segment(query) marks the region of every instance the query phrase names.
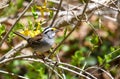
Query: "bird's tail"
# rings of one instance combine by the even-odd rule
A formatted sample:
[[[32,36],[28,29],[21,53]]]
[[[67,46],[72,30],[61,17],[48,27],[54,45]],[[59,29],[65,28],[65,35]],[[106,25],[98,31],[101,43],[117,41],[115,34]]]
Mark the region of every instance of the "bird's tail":
[[[14,32],[15,34],[21,37],[26,40],[28,40],[30,37],[24,35],[18,32]]]

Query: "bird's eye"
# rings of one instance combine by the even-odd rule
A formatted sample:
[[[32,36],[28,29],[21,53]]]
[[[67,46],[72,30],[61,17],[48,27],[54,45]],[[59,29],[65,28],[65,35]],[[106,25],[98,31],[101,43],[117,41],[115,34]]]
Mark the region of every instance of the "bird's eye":
[[[51,31],[54,31],[52,28]]]
[[[47,34],[48,31],[47,31],[45,32],[43,33],[46,34]]]
[[[56,29],[57,28],[52,28],[51,31],[55,31]]]

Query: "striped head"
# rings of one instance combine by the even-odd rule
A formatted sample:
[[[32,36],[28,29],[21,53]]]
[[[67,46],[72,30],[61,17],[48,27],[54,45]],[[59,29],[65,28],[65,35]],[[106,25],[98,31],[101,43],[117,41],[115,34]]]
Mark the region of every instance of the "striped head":
[[[48,27],[44,29],[43,34],[44,35],[48,37],[50,39],[54,38],[55,35],[57,31],[57,29],[52,27]]]

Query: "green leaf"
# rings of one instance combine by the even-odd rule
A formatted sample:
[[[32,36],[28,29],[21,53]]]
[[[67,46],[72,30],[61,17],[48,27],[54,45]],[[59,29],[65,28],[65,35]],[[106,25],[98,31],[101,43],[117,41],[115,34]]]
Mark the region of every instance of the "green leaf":
[[[103,57],[102,59],[99,55],[97,58],[98,58],[99,65],[102,65],[104,62]]]
[[[115,47],[110,47],[111,52],[115,51]]]
[[[109,69],[110,65],[111,64],[105,64],[105,69]]]
[[[65,39],[67,32],[67,26],[64,31],[64,36],[63,36]]]
[[[98,44],[99,40],[98,36],[93,36],[91,40],[91,43],[94,44]]]
[[[19,29],[24,29],[24,25],[18,22],[15,26],[16,27],[12,30],[15,31]]]
[[[29,30],[33,30],[33,22],[30,20],[28,20],[28,22]]]
[[[75,65],[79,65],[84,62],[82,61],[85,61],[85,57],[83,56],[83,52],[80,51],[82,50],[77,50],[79,51],[76,51],[74,56],[72,56],[72,64]]]
[[[104,56],[106,63],[109,63],[111,60],[111,55],[106,55]]]
[[[55,12],[51,11],[50,12],[49,18],[51,19],[53,17],[54,13]]]
[[[18,9],[22,7],[23,5],[24,0],[17,0],[17,7]]]
[[[0,34],[1,38],[0,36],[1,39],[3,37],[1,36],[5,31],[5,26],[0,24]]]
[[[8,42],[11,42],[12,40],[12,39],[15,35],[12,31],[8,36]]]
[[[36,11],[36,7],[35,6],[31,7],[31,8],[34,19],[37,19],[38,17],[38,15]]]

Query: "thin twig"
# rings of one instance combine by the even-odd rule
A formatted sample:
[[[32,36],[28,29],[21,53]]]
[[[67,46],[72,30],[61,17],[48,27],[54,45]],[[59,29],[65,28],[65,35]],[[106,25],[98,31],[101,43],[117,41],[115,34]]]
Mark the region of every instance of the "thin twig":
[[[57,65],[57,62],[60,62],[57,60],[56,64],[55,62],[53,66],[51,66],[53,70],[55,70]],[[53,72],[52,72],[50,73],[49,74],[49,79],[52,79]],[[62,79],[63,79],[63,78],[62,77]]]
[[[47,63],[45,60],[45,62],[42,60],[38,59],[26,58],[25,59],[25,60],[37,62],[42,63],[55,73],[57,75],[59,76],[57,77],[61,77],[59,78],[63,79],[61,75],[50,66],[51,64],[53,67],[53,64]]]
[[[114,79],[111,74],[106,71],[103,69],[99,67],[93,66],[94,67],[90,67],[86,69],[86,70],[90,69],[95,68],[98,70],[100,70],[104,72],[112,79]]]
[[[21,14],[17,19],[10,29],[11,30],[7,31],[6,35],[4,36],[0,43],[0,48],[1,46],[8,36],[15,26],[20,19],[25,13],[29,8],[33,2],[35,0],[32,0],[29,4],[24,10]]]
[[[44,62],[45,66],[46,66],[51,70],[59,77],[62,79],[63,79],[61,75],[54,69],[47,64],[45,63]]]
[[[0,66],[1,64],[6,63],[14,60],[17,60],[17,59],[25,59],[25,60],[31,60],[36,62],[40,62],[42,63],[45,64],[45,65],[48,64],[48,65],[52,65],[53,67],[54,65],[57,62],[53,61],[54,60],[46,59],[45,62],[42,60],[42,57],[40,61],[40,57],[34,55],[24,55],[24,56],[17,56],[12,58],[9,58],[0,62]],[[91,76],[93,79],[98,79],[89,73],[83,70],[84,70],[77,67],[66,63],[61,62],[57,63],[58,66],[57,67],[59,67],[60,65],[62,65],[62,68],[64,67],[64,69],[67,69],[67,68],[65,68],[65,66],[69,67],[70,70],[69,71],[73,71],[73,72],[76,72],[78,74],[79,73],[80,76],[82,75],[79,72],[77,72],[74,70],[73,69],[70,69],[70,68],[74,68],[74,69],[81,71],[88,75]],[[39,59],[33,59],[33,58],[39,58]],[[60,77],[60,75],[58,75]],[[62,75],[61,78],[62,78]],[[45,62],[46,62],[46,63]]]
[[[57,64],[61,62],[59,57],[57,53],[56,55],[56,61],[57,61],[55,65],[56,67],[56,64],[59,65]],[[61,73],[63,77],[63,79],[66,79],[66,77],[63,69],[61,69]],[[59,69],[59,71],[60,71],[60,70]]]
[[[25,47],[28,43],[25,41],[23,41],[17,45],[12,49],[6,53],[6,54],[1,57],[0,56],[0,61],[4,61],[2,60],[7,59],[10,57],[14,55],[19,51]]]
[[[93,26],[89,21],[85,22],[89,25],[90,25],[90,26],[93,30],[96,35],[97,35],[100,42],[101,45],[103,43],[101,38],[99,34],[98,32],[97,34],[97,30],[94,28],[94,24]]]
[[[50,56],[55,53],[55,52],[63,43],[72,33],[79,25],[80,24],[82,19],[84,16],[84,14],[87,8],[89,1],[90,0],[88,0],[83,10],[81,17],[75,26],[68,34],[59,44],[53,51],[53,52],[50,53],[48,57],[48,58],[52,57]]]
[[[106,63],[106,59],[103,59],[103,64],[99,67],[104,67],[104,65],[109,63],[115,60],[116,58],[115,58],[110,61]],[[120,46],[118,49],[114,50],[114,51],[109,53],[109,54],[106,55],[111,56],[115,53],[119,51],[120,51]],[[117,59],[120,58],[118,55],[117,57]]]
[[[51,67],[47,64],[49,63],[45,63],[42,59],[42,57],[40,61],[40,56],[34,55],[25,55],[23,56],[18,56],[6,59],[0,62],[0,65],[4,63],[10,62],[11,61],[20,59],[31,60],[38,61],[44,64],[45,65],[55,73],[62,79],[63,79],[61,75]],[[35,59],[32,58],[39,58],[39,60]],[[51,61],[50,60],[50,62],[51,62]]]
[[[9,72],[1,70],[0,69],[0,73],[6,74],[9,75],[18,77],[22,79],[27,79],[29,78],[24,77],[20,75],[19,75]]]
[[[87,79],[92,79],[80,73],[66,67],[60,66],[59,67],[61,68],[68,71],[76,74]]]
[[[27,58],[36,58],[38,56],[32,55],[26,55],[22,56],[18,56],[9,58],[2,61],[0,61],[0,65],[11,61],[20,59]]]
[[[5,63],[15,60],[21,59],[25,59],[26,60],[30,58],[30,59],[38,62],[40,62],[44,64],[45,64],[43,60],[42,59],[41,57],[41,61],[39,56],[31,55],[25,55],[23,56],[18,56],[6,59],[0,62],[0,65],[4,63]],[[77,70],[81,71],[90,76],[94,79],[96,79],[94,76],[89,73],[85,71],[84,70],[72,65],[66,63],[60,62],[58,62],[57,65],[60,66],[58,65],[66,66],[70,68],[73,68]],[[51,64],[53,65],[57,62],[49,59],[46,59],[45,61],[46,63],[51,65]],[[32,58],[39,58],[39,60],[37,59],[31,59]]]
[[[111,9],[116,10],[114,11],[119,11],[119,9],[106,5],[102,3],[102,5],[100,2],[96,2],[92,0],[91,1],[97,4],[99,4]]]
[[[61,7],[62,1],[64,0],[60,0],[60,2],[58,6],[58,8],[54,17],[53,18],[53,19],[49,27],[52,27],[54,22],[55,22],[55,18],[56,19],[58,14]]]
[[[61,72],[63,73],[61,73],[63,77],[63,79],[66,79],[66,77],[63,69],[61,69]],[[58,61],[60,63],[61,62],[58,54],[56,54],[57,63]]]
[[[57,67],[68,71],[76,74],[87,79],[92,79],[86,76],[87,75],[80,74],[80,73],[73,70],[69,68],[59,65],[58,67],[57,65]],[[42,60],[29,59],[26,60],[37,62],[42,63],[44,63],[40,61]],[[53,63],[49,64],[52,66],[55,64]]]
[[[77,70],[81,71],[86,74],[90,76],[94,79],[98,79],[95,77],[91,74],[82,69],[79,68],[70,64],[65,63],[61,62],[58,64],[61,65],[73,68]]]

